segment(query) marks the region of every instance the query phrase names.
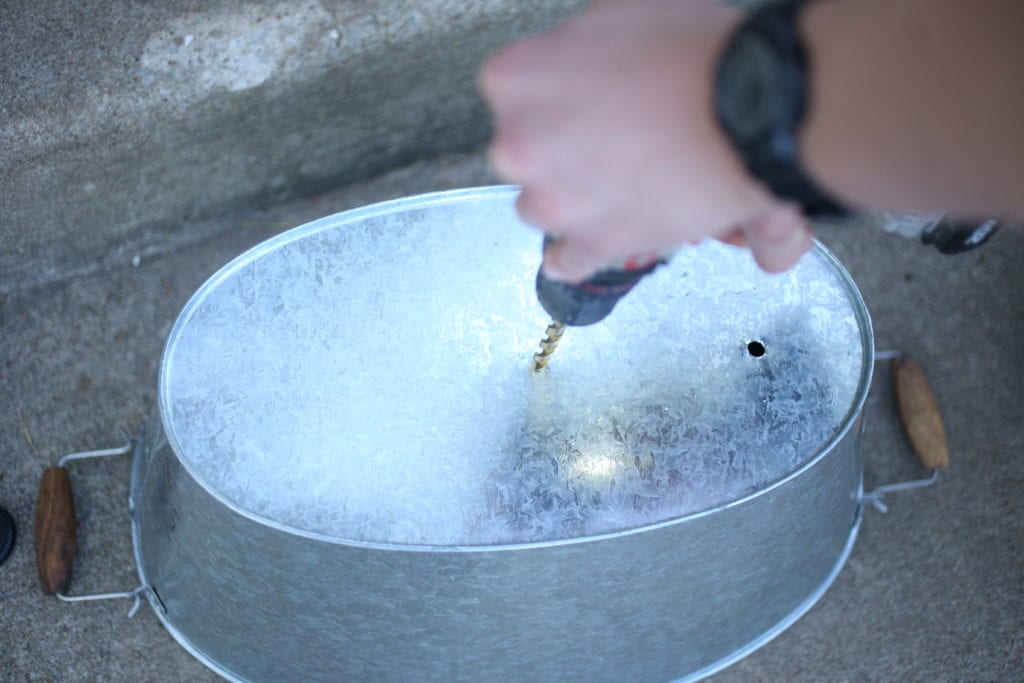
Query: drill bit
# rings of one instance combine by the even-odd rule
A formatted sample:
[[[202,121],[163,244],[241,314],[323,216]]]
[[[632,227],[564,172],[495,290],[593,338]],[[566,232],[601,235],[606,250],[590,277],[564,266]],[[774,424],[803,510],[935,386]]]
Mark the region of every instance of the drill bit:
[[[540,345],[541,350],[534,355],[532,365],[532,370],[536,372],[546,367],[550,361],[550,357],[554,352],[565,330],[566,325],[554,319],[552,319],[545,332],[546,336],[541,340]]]

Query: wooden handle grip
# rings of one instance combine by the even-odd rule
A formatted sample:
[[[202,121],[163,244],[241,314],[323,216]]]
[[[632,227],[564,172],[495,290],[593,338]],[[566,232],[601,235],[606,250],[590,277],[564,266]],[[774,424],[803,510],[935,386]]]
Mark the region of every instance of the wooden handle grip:
[[[923,371],[917,362],[906,357],[893,359],[892,364],[898,402],[904,428],[919,459],[926,468],[933,469],[945,469],[949,464],[949,454],[945,431],[937,403]]]
[[[76,521],[73,496],[68,471],[62,467],[51,467],[43,472],[36,508],[35,521],[35,541],[37,568],[43,591],[47,594],[65,593],[70,583],[72,568],[77,547]]]

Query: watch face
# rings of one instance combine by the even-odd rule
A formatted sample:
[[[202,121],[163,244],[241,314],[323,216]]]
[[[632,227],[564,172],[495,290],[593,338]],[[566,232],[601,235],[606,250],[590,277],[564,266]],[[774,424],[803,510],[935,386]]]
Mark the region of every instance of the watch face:
[[[720,76],[720,91],[725,96],[720,99],[720,113],[728,123],[735,136],[746,140],[755,140],[776,128],[782,122],[785,97],[783,90],[783,79],[778,58],[771,45],[757,34],[748,34],[734,45],[728,59],[724,62]]]

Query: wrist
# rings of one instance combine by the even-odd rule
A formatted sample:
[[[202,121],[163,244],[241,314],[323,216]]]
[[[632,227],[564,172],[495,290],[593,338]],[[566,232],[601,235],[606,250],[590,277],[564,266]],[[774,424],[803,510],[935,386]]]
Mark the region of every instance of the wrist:
[[[841,27],[846,9],[839,2],[816,2],[808,6],[798,22],[811,68],[808,72],[809,104],[798,140],[804,165],[824,188],[849,206],[868,207],[866,199],[849,180],[866,175],[860,167],[872,154],[864,148],[865,139],[858,129],[863,121],[862,112],[856,111],[856,105],[843,91],[855,86],[849,80],[855,76],[845,69],[847,48]]]
[[[810,3],[800,0],[763,5],[750,13],[733,32],[720,55],[715,71],[715,113],[719,124],[751,175],[766,187],[777,200],[798,203],[810,217],[843,215],[846,211],[842,204],[808,172],[800,144],[811,96],[810,74],[814,70],[809,62],[799,20]]]
[[[700,101],[707,102],[707,106],[700,112],[703,130],[700,138],[708,142],[708,175],[718,178],[728,193],[725,204],[728,208],[724,229],[730,229],[743,224],[778,205],[778,201],[769,188],[749,170],[741,154],[719,121],[715,105],[717,85],[715,75],[718,62],[730,38],[739,24],[741,17],[737,15],[734,21],[722,28],[714,38],[704,44],[702,59],[696,60],[687,55],[689,69],[696,62],[700,62],[699,75],[702,85],[703,94]]]
[[[930,2],[926,0],[834,0],[812,4],[801,20],[812,65],[814,100],[801,141],[808,169],[845,201],[868,211],[909,209],[983,214],[1004,209],[992,192],[994,178],[1009,177],[1008,169],[1001,171],[992,164],[1004,149],[1013,149],[1009,134],[1021,130],[1013,107],[1005,99],[1020,76],[1005,48],[991,47],[1017,43],[1009,17],[990,24],[983,20],[988,12],[979,12],[953,0]],[[999,43],[1001,30],[1007,39]]]

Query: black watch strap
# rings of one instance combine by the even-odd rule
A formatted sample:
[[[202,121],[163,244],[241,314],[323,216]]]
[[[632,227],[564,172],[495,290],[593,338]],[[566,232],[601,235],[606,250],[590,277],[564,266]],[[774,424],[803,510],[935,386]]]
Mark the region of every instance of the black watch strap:
[[[761,5],[744,18],[729,40],[720,58],[716,76],[716,116],[739,153],[745,166],[752,175],[769,188],[776,197],[798,203],[809,217],[844,216],[849,212],[813,180],[800,163],[797,136],[806,115],[809,98],[809,69],[806,51],[796,22],[807,0],[784,0]],[[734,73],[729,67],[729,60],[734,59],[743,41],[757,40],[771,55],[775,90],[769,95],[780,99],[777,118],[768,129],[757,135],[740,135],[735,117],[745,115],[730,98],[750,97],[751,93],[733,93],[739,84],[732,82]]]

